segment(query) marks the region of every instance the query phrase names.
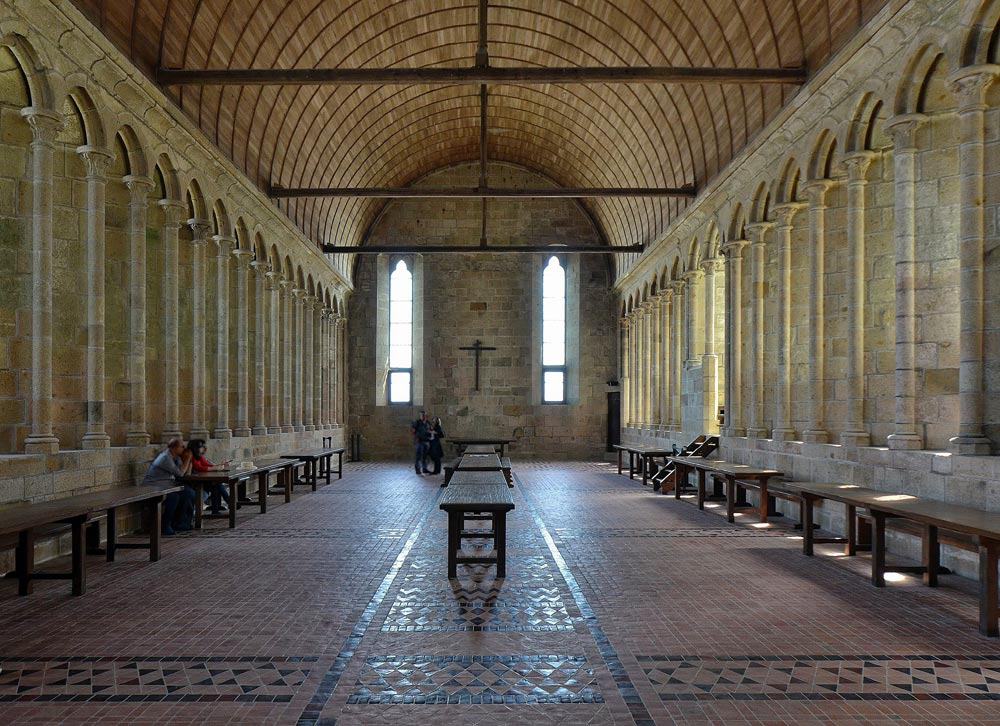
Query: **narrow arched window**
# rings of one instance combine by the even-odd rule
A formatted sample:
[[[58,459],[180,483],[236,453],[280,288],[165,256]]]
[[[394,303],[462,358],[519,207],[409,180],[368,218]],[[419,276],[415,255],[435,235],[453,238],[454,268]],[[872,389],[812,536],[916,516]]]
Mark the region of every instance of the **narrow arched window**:
[[[401,260],[396,265],[390,276],[389,299],[389,402],[395,404],[411,404],[413,397],[413,277],[405,262]]]
[[[551,256],[543,270],[542,278],[542,403],[566,403],[566,271],[557,256]]]

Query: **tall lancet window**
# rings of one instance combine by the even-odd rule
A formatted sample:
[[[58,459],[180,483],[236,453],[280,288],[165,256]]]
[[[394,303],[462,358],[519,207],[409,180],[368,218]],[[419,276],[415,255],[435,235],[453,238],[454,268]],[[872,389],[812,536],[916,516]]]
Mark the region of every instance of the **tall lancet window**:
[[[405,262],[401,260],[395,266],[390,276],[389,297],[389,402],[393,404],[411,404],[413,396],[413,277]]]
[[[544,268],[542,277],[542,403],[566,403],[566,310],[566,270],[557,257],[552,255]]]

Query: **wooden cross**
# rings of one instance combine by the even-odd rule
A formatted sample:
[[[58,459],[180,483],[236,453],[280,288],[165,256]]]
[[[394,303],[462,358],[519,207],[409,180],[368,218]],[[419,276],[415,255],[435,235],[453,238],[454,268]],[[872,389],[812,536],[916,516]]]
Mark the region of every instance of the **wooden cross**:
[[[461,350],[469,350],[474,352],[475,358],[475,391],[479,391],[480,387],[479,383],[480,381],[479,373],[480,359],[480,355],[482,351],[492,351],[497,349],[495,347],[483,346],[480,340],[477,339],[472,346],[462,347],[458,348]]]

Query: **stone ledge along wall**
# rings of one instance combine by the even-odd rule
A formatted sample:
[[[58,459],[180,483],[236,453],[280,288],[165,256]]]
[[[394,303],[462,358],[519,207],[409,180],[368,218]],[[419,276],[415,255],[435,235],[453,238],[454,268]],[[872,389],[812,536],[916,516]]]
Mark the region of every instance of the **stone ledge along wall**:
[[[376,406],[377,257],[359,256],[349,325],[351,379],[349,429],[362,435],[364,455],[379,458],[402,458],[411,456],[409,425],[421,408],[441,417],[446,434],[452,437],[493,435],[517,439],[511,450],[514,456],[554,458],[591,458],[604,452],[606,439],[607,381],[615,376],[612,300],[607,259],[602,255],[579,255],[579,326],[568,326],[567,337],[579,336],[578,397],[568,405],[533,404],[533,377],[542,375],[532,365],[535,308],[541,283],[541,260],[535,255],[508,254],[422,255],[422,291],[415,291],[415,308],[423,314],[423,405],[410,406]],[[367,243],[374,245],[401,244],[477,245],[480,237],[480,203],[475,200],[407,200],[391,202],[373,227]],[[489,201],[488,231],[490,244],[601,243],[591,221],[572,200]],[[490,184],[502,187],[546,186],[551,182],[512,165],[490,164]],[[432,186],[476,186],[478,169],[471,164],[436,172],[420,182]],[[477,340],[498,350],[481,353],[481,392],[474,392],[474,354],[459,349]]]

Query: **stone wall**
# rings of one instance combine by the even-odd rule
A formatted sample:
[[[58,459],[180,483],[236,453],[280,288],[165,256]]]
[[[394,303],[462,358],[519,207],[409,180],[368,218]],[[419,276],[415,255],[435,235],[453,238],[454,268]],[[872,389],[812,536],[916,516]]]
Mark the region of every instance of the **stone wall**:
[[[468,255],[422,255],[423,288],[415,294],[423,325],[423,407],[442,418],[447,435],[454,436],[496,435],[518,439],[511,452],[522,457],[590,458],[604,451],[606,439],[607,380],[614,378],[613,307],[606,259],[601,255],[574,255],[568,264],[579,273],[579,326],[569,326],[570,347],[580,350],[574,398],[568,405],[540,405],[534,383],[542,374],[533,368],[534,319],[540,307],[541,256],[516,254]],[[406,457],[410,451],[409,425],[420,407],[376,406],[377,266],[375,256],[362,256],[357,263],[349,331],[351,350],[350,431],[362,433],[366,455],[377,457]],[[370,232],[368,244],[426,244],[477,245],[480,237],[480,202],[408,200],[390,203]],[[591,221],[572,200],[489,201],[489,244],[600,243]],[[501,187],[538,186],[549,182],[518,168],[494,163],[490,168],[491,183]],[[420,183],[436,186],[475,186],[478,170],[469,164],[434,173]],[[482,353],[480,393],[474,391],[473,354],[458,349],[478,339],[497,350]]]
[[[774,467],[800,479],[848,482],[1000,511],[1000,404],[1000,307],[996,303],[1000,281],[997,180],[1000,169],[1000,71],[997,64],[998,4],[978,1],[912,0],[885,8],[799,92],[794,101],[699,196],[680,219],[616,280],[626,348],[622,357],[639,363],[626,372],[625,440],[683,444],[699,434],[720,432],[716,426],[696,427],[699,406],[709,410],[713,402],[704,396],[703,315],[702,292],[709,267],[722,265],[721,280],[726,289],[723,346],[739,351],[739,372],[730,361],[724,374],[732,383],[717,400],[726,401],[727,419],[722,429],[722,454],[738,461]],[[676,308],[679,297],[685,304],[685,324],[650,349],[637,332],[648,307]],[[651,387],[641,369],[667,369],[673,349],[696,352],[666,391]],[[679,391],[683,410],[649,410],[643,402],[670,397]],[[974,562],[964,553],[949,551],[947,560],[965,574],[975,574]],[[823,511],[824,526],[843,527],[837,506]],[[896,537],[892,548],[915,556],[915,539]]]

